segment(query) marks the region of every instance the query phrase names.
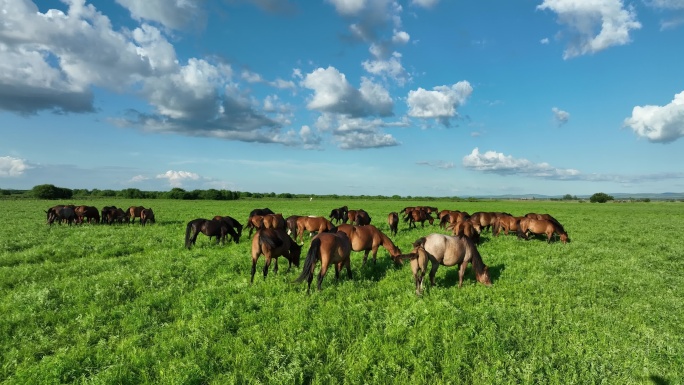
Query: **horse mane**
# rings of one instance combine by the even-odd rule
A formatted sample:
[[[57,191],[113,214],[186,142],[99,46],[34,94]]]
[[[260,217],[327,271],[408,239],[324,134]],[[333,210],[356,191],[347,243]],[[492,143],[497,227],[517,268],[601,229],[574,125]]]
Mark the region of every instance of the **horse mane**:
[[[471,255],[471,260],[473,268],[478,276],[484,273],[486,267],[480,254],[475,244],[467,237],[463,236],[459,236],[461,242],[465,243],[468,251]]]

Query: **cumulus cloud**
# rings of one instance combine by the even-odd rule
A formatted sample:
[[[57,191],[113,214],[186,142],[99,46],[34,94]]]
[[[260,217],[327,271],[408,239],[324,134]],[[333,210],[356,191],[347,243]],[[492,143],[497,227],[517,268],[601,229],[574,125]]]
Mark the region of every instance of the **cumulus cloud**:
[[[638,136],[647,138],[650,142],[670,143],[684,136],[684,91],[675,95],[673,100],[669,103],[663,106],[650,105],[633,107],[632,116],[624,120],[624,125],[631,128]]]
[[[137,20],[144,20],[156,22],[168,28],[177,30],[192,26],[203,25],[206,20],[206,13],[203,8],[204,0],[147,0],[143,1],[133,0],[116,0],[117,3],[129,10],[131,17]]]
[[[560,109],[556,107],[553,107],[552,110],[556,124],[559,126],[563,125],[569,121],[570,115],[569,113]]]
[[[26,170],[33,168],[32,166],[28,164],[25,160],[8,156],[0,157],[0,177],[17,177],[23,175]]]
[[[518,159],[506,154],[493,151],[488,151],[484,153],[480,153],[477,147],[471,153],[463,158],[463,166],[472,170],[488,173],[493,173],[501,175],[521,175],[538,178],[563,180],[578,179],[581,173],[577,170],[571,169],[562,169],[553,167],[547,163],[535,163],[523,158]]]
[[[431,90],[426,90],[420,87],[416,90],[412,90],[408,93],[407,102],[409,108],[408,113],[409,116],[425,119],[436,119],[446,126],[449,126],[451,118],[458,116],[457,109],[464,104],[473,91],[472,87],[468,81],[461,81],[450,86],[439,86],[435,87]]]
[[[536,8],[540,10],[549,10],[557,14],[559,23],[568,27],[569,44],[564,52],[564,58],[567,59],[582,55],[596,53],[613,46],[625,45],[631,41],[630,31],[641,28],[641,24],[637,20],[633,7],[624,5],[622,0],[603,0],[587,1],[565,0],[545,0]],[[598,34],[594,34],[598,30]]]
[[[314,95],[306,106],[310,109],[358,117],[375,115],[382,116],[392,116],[393,101],[386,89],[366,78],[362,78],[362,83],[360,89],[355,89],[347,80],[345,76],[332,66],[325,69],[319,68],[306,75],[301,85],[314,91]]]
[[[367,60],[362,63],[364,69],[371,74],[385,78],[391,78],[401,86],[403,86],[406,82],[410,80],[410,76],[401,63],[402,54],[395,52],[386,60],[381,59],[379,55],[373,55],[377,57],[373,60]],[[371,52],[373,52],[373,45],[371,48]]]
[[[179,171],[169,170],[164,173],[156,176],[157,179],[167,179],[171,187],[182,187],[183,183],[187,181],[196,181],[200,179],[199,175],[195,173],[184,171]]]

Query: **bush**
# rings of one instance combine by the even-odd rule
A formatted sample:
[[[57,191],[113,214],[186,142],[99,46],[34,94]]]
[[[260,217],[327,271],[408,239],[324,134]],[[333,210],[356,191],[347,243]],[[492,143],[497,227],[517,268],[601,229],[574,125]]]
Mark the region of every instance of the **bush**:
[[[614,200],[614,197],[610,195],[601,192],[593,194],[590,198],[590,202],[595,203],[604,203],[611,200]]]
[[[38,185],[33,187],[31,191],[32,196],[38,199],[71,199],[73,195],[73,190],[65,188],[57,187],[51,184],[44,184],[42,185]]]

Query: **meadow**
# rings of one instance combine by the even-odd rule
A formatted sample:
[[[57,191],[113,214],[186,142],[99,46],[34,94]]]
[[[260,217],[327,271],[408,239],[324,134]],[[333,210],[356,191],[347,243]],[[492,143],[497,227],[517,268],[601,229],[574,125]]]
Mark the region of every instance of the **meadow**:
[[[679,202],[622,203],[595,204],[572,202],[532,201],[432,202],[400,200],[303,200],[269,199],[223,201],[136,200],[100,199],[69,202],[30,200],[0,200],[3,216],[0,228],[0,381],[4,384],[404,384],[684,384],[684,236],[684,204]],[[251,244],[245,231],[239,244],[214,245],[202,234],[190,251],[183,247],[186,222],[195,218],[229,214],[244,224],[251,209],[268,207],[285,215],[328,215],[331,209],[346,205],[368,211],[374,224],[388,235],[387,214],[407,206],[426,205],[469,211],[506,211],[518,216],[529,212],[550,213],[563,223],[572,241],[567,244],[536,239],[524,241],[513,235],[494,237],[486,231],[478,248],[492,275],[493,287],[476,284],[471,266],[459,290],[457,268],[439,268],[435,285],[417,297],[409,265],[395,266],[384,248],[378,252],[378,262],[361,267],[362,253],[352,252],[353,279],[327,274],[322,290],[306,295],[306,284],[292,284],[300,272],[281,260],[280,273],[261,277],[262,256],[253,285],[249,285]],[[58,203],[153,207],[158,222],[153,225],[46,225],[45,209]],[[436,224],[409,230],[403,221],[393,241],[406,253],[417,238],[441,230]]]

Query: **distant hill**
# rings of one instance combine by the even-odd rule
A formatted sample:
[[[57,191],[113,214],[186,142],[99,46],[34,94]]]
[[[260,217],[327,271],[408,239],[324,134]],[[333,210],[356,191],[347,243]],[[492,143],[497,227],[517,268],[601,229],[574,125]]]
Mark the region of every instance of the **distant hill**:
[[[638,199],[665,200],[684,200],[684,192],[679,193],[671,192],[664,193],[606,193],[612,196],[617,200]],[[528,194],[527,194],[506,194],[502,195],[487,195],[475,196],[476,198],[487,199],[500,199],[504,200],[511,199],[529,200],[538,199],[542,200],[557,199],[562,199],[565,194],[561,195]],[[577,195],[578,198],[583,199],[589,199],[591,195]]]

